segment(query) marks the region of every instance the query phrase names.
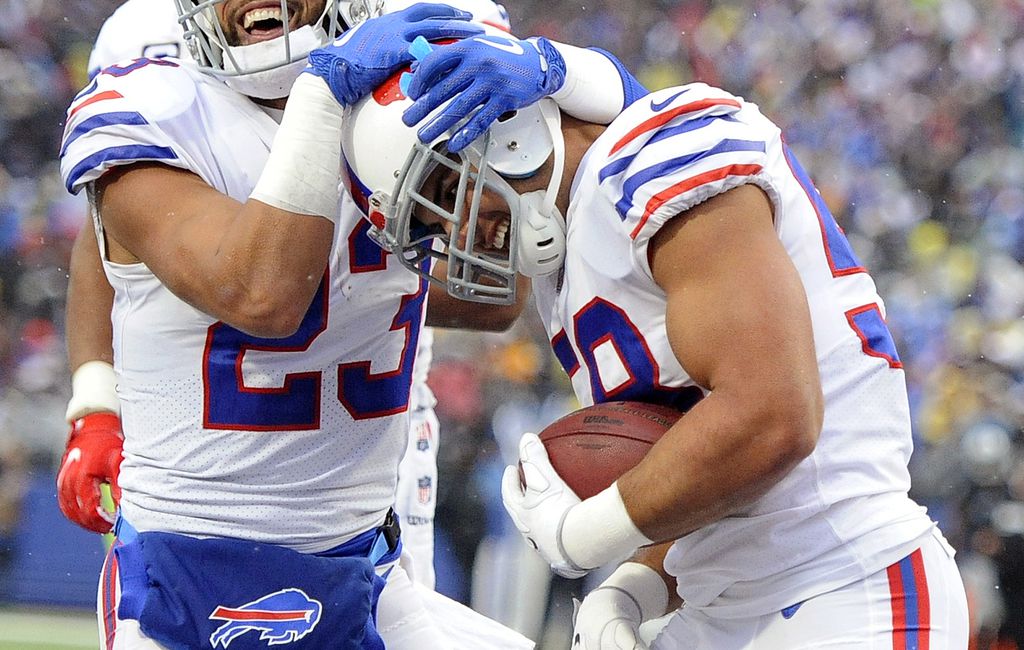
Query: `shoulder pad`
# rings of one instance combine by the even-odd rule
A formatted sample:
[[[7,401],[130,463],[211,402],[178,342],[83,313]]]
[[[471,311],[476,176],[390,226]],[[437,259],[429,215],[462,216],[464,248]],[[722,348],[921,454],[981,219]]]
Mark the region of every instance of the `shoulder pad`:
[[[195,109],[198,83],[218,83],[171,59],[135,59],[110,66],[101,71],[85,89],[76,96],[68,110],[61,150],[61,170],[68,190],[75,193],[86,183],[96,178],[112,166],[142,161],[160,160],[181,166],[181,158],[172,139],[163,130],[162,125]]]
[[[210,82],[201,73],[174,58],[138,58],[122,61],[104,68],[93,78],[92,83],[75,97],[68,111],[69,117],[101,93],[111,97],[115,94],[126,101],[118,103],[131,105],[133,109],[155,119],[179,114],[193,104],[198,84]]]
[[[602,137],[608,152],[599,173],[601,187],[614,205],[633,239],[651,236],[668,219],[719,193],[753,180],[765,171],[769,141],[778,137],[778,130],[760,115],[756,107],[729,93],[703,84],[692,84],[654,92],[628,107]]]

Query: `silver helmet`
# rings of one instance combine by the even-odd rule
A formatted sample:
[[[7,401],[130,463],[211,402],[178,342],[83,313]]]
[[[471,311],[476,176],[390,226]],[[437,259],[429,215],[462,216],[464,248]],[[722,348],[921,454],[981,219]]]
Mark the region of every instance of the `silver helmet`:
[[[298,3],[294,0],[251,0],[241,3],[231,17],[240,23],[226,31],[219,16],[218,5],[224,5],[228,0],[174,0],[189,50],[201,69],[222,78],[229,86],[245,95],[262,99],[274,99],[287,96],[291,86],[304,67],[308,53],[331,42],[347,29],[371,17],[382,14],[384,0],[324,0],[322,12],[301,24],[296,24],[295,16]],[[232,43],[238,39],[229,36],[240,30],[248,32],[255,29],[263,35],[246,44]]]
[[[342,146],[345,176],[351,194],[371,224],[370,236],[412,271],[444,285],[452,296],[472,301],[507,305],[515,301],[516,273],[536,278],[560,269],[565,251],[565,223],[555,204],[564,165],[564,146],[558,106],[549,99],[504,115],[488,131],[459,154],[450,154],[445,144],[462,125],[458,124],[427,146],[419,141],[415,129],[404,126],[400,115],[410,104],[395,78],[348,109],[343,124]],[[518,193],[507,180],[535,175],[550,158],[551,178],[545,190]],[[507,216],[495,224],[491,215],[481,220],[481,199],[487,191],[503,200]],[[446,278],[440,281],[431,275],[427,257],[447,262]],[[451,181],[449,196],[443,199],[428,178],[437,179],[443,174]],[[424,226],[423,216],[428,214],[433,226]]]

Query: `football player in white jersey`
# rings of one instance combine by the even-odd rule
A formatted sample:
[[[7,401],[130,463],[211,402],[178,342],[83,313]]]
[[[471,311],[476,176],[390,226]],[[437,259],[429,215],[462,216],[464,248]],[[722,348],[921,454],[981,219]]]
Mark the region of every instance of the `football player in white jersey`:
[[[68,464],[100,469],[75,484],[88,491],[96,481],[119,478],[122,491],[115,543],[100,582],[100,626],[106,647],[131,648],[226,646],[256,639],[314,647],[527,647],[528,641],[438,596],[424,604],[396,561],[400,546],[388,508],[393,503],[398,461],[406,445],[412,371],[427,284],[397,268],[365,235],[367,229],[348,195],[339,190],[340,108],[324,81],[337,71],[324,68],[300,75],[307,55],[374,8],[363,3],[314,0],[288,4],[180,0],[178,4],[199,69],[170,58],[130,60],[104,68],[71,104],[61,154],[62,172],[69,191],[88,190],[105,274],[115,290],[112,323],[116,396],[125,427],[122,462],[88,460],[95,450],[107,455],[121,440],[108,427],[105,442],[87,441],[77,425],[69,441]],[[413,37],[447,38],[475,32],[466,14],[442,5],[417,5],[362,28],[327,49],[364,78],[345,90],[365,93],[377,84],[375,66],[390,67],[405,57]],[[559,91],[565,69],[532,70],[541,92]],[[622,91],[608,95],[612,114],[621,108]]]
[[[65,416],[70,426],[79,428],[78,439],[93,438],[99,445],[88,458],[66,463],[74,447],[66,450],[58,483],[58,502],[69,519],[94,532],[108,532],[114,515],[102,508],[95,474],[106,475],[113,489],[117,490],[116,474],[121,455],[120,425],[112,361],[110,312],[113,304],[113,290],[104,275],[94,230],[88,226],[79,233],[72,251],[67,308],[68,321],[76,324],[67,334],[69,360],[73,375],[73,393]],[[409,440],[399,470],[395,509],[402,523],[403,561],[411,565],[410,576],[417,582],[433,589],[435,579],[433,563],[434,515],[436,504],[439,423],[433,409],[436,401],[426,381],[430,363],[432,334],[428,327],[420,332],[409,407],[410,421]],[[103,23],[88,61],[90,79],[109,65],[135,58],[173,57],[187,62],[189,54],[173,0],[127,0]],[[447,4],[473,13],[474,20],[509,30],[505,9],[488,0],[463,0]],[[468,311],[475,321],[464,323],[478,329],[504,329],[514,311],[489,310]],[[412,3],[391,3],[384,8],[392,12]],[[440,308],[429,308],[428,319],[438,320]],[[83,460],[98,463],[99,468],[88,468]]]
[[[540,438],[529,432],[520,440],[520,472],[509,466],[502,482],[503,500],[516,526],[556,572],[572,578],[611,562],[625,561],[585,599],[575,621],[573,648],[647,648],[638,630],[642,622],[673,613],[650,648],[714,650],[852,648],[967,648],[967,602],[951,549],[924,510],[908,497],[911,428],[904,374],[875,285],[777,128],[754,105],[719,89],[698,83],[658,91],[629,107],[608,127],[569,118],[547,99],[506,117],[456,157],[446,149],[447,133],[425,146],[400,121],[411,100],[385,104],[371,96],[348,110],[342,148],[353,186],[363,187],[374,239],[416,269],[425,238],[440,237],[450,269],[448,290],[467,299],[510,300],[515,272],[531,274],[536,302],[553,348],[583,405],[612,400],[636,400],[671,405],[686,412],[635,468],[597,496],[580,501],[552,468]],[[427,52],[404,84],[407,96],[424,97],[438,69],[484,44],[481,35]]]

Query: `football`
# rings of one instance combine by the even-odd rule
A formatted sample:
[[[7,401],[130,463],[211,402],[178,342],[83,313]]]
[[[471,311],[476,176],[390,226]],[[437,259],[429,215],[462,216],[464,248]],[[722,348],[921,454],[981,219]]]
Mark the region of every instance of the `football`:
[[[539,435],[545,446],[553,467],[582,500],[595,495],[609,486],[620,476],[640,462],[654,443],[682,416],[683,412],[667,406],[630,401],[602,403],[580,409],[560,418],[541,431]]]

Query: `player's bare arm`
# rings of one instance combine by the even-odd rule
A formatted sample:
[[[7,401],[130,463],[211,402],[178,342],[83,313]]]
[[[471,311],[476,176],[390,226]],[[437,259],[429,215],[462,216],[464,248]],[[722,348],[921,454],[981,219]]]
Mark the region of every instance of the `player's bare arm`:
[[[674,219],[654,238],[649,255],[655,280],[666,292],[668,333],[675,354],[692,378],[711,392],[656,443],[644,460],[617,482],[631,519],[644,534],[655,540],[672,540],[739,510],[769,490],[813,450],[822,424],[823,407],[808,307],[801,281],[774,231],[770,201],[760,189],[749,184],[710,199]]]
[[[275,337],[289,335],[298,326],[322,278],[333,238],[333,223],[326,218],[288,212],[253,199],[240,203],[210,187],[198,175],[157,164],[138,164],[108,172],[96,182],[95,201],[108,236],[113,261],[123,263],[142,261],[179,297],[200,310],[252,335]]]
[[[76,239],[71,253],[66,318],[74,326],[67,328],[68,364],[72,372],[72,395],[65,414],[70,430],[57,479],[57,502],[68,519],[89,530],[102,533],[110,529],[114,516],[102,506],[100,483],[109,483],[115,501],[120,493],[117,482],[123,441],[113,367],[111,311],[114,293],[103,272],[95,231],[90,220],[84,225]]]
[[[102,267],[98,244],[92,222],[88,220],[84,225],[76,238],[71,251],[66,310],[66,321],[75,325],[67,328],[66,339],[68,354],[69,368],[73,372],[85,362],[97,360],[109,364],[113,364],[112,337],[110,310],[113,300],[113,290],[106,278]]]

